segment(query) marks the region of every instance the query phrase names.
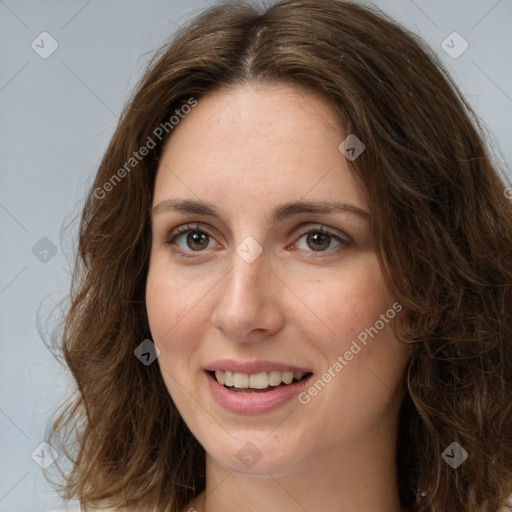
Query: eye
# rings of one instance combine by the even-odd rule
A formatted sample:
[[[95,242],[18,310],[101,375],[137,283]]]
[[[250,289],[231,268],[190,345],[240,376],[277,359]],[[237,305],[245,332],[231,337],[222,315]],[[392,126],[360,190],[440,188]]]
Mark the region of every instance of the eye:
[[[308,252],[318,252],[322,253],[327,252],[337,252],[350,244],[350,241],[337,234],[328,230],[322,226],[319,226],[313,229],[310,228],[303,232],[298,241],[293,244],[292,248],[296,247],[301,250],[304,250]]]
[[[188,256],[186,253],[195,252],[200,252],[212,248],[211,244],[214,240],[212,235],[198,224],[193,225],[184,225],[177,228],[171,232],[168,238],[165,242],[167,245],[174,246],[182,253]]]
[[[165,243],[185,257],[192,257],[199,256],[201,252],[215,247],[216,242],[213,236],[207,229],[196,223],[180,226],[171,232]],[[300,238],[292,244],[291,248],[311,253],[327,253],[326,256],[339,252],[346,246],[350,245],[350,239],[344,237],[329,230],[322,226],[317,226],[314,228],[309,227],[300,233]],[[317,257],[326,257],[319,254]]]

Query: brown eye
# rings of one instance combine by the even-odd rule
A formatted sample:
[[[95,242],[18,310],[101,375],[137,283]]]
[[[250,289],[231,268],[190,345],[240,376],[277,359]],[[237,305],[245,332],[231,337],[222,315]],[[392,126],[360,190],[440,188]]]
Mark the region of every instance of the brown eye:
[[[201,252],[212,247],[211,243],[215,241],[213,237],[206,231],[202,229],[197,225],[187,225],[181,226],[173,231],[166,240],[166,244],[175,247],[179,251],[183,253]]]
[[[311,253],[325,253],[326,256],[336,253],[341,250],[346,246],[350,245],[350,239],[345,239],[342,234],[336,234],[328,230],[322,226],[318,226],[313,229],[310,228],[302,232],[301,236],[294,244],[295,247],[303,251]]]
[[[187,234],[186,238],[186,242],[187,246],[193,250],[202,250],[206,248],[208,244],[209,235],[203,232],[199,231],[192,231]]]
[[[328,248],[331,242],[332,236],[328,234],[318,232],[314,232],[308,234],[306,239],[308,246],[312,248],[315,251],[322,251]]]

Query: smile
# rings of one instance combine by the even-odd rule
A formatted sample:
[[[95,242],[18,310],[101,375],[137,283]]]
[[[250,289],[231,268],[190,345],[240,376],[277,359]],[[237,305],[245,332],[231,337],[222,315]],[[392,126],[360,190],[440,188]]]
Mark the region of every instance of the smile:
[[[286,386],[299,381],[312,373],[281,371],[260,372],[251,374],[247,373],[217,370],[212,373],[219,384],[232,391],[245,393],[258,392],[266,392],[280,386]]]
[[[296,397],[305,387],[313,374],[309,372],[294,372],[273,370],[266,372],[260,370],[256,373],[247,373],[224,370],[208,370],[204,372],[207,388],[215,402],[226,411],[239,414],[260,414],[269,412],[279,409],[285,405],[296,406],[297,402]]]

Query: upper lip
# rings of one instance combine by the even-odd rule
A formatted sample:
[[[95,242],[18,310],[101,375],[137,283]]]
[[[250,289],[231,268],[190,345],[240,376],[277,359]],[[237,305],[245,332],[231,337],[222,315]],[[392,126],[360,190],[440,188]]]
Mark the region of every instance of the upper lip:
[[[212,362],[205,366],[205,370],[210,371],[215,371],[217,370],[251,374],[274,371],[287,372],[291,372],[295,373],[299,372],[306,373],[311,373],[310,369],[302,367],[274,361],[263,360],[253,361],[236,361],[228,359],[223,359]]]

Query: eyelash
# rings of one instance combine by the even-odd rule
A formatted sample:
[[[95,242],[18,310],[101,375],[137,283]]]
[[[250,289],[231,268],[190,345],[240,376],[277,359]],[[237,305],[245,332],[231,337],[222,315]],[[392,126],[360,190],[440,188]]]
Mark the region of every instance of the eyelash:
[[[166,245],[172,246],[172,249],[178,253],[183,257],[190,258],[196,258],[201,256],[204,251],[185,251],[176,247],[175,241],[179,236],[193,232],[205,233],[210,238],[215,238],[210,232],[199,224],[195,224],[189,224],[180,226],[171,232],[165,242]],[[307,257],[320,258],[330,257],[333,253],[336,254],[350,244],[349,240],[343,238],[322,226],[318,226],[318,227],[306,229],[300,232],[299,237],[293,244],[293,248],[299,240],[305,235],[312,233],[319,233],[327,235],[331,237],[341,244],[336,248],[324,251],[305,251],[314,253],[316,255]]]

